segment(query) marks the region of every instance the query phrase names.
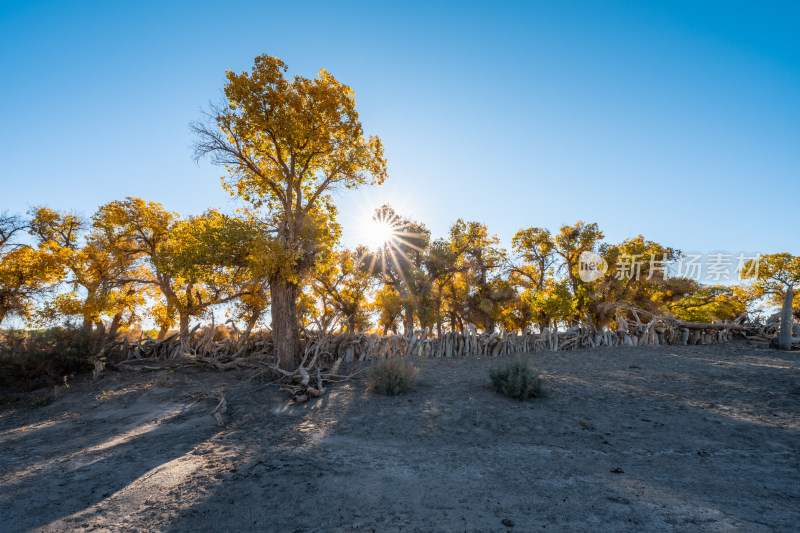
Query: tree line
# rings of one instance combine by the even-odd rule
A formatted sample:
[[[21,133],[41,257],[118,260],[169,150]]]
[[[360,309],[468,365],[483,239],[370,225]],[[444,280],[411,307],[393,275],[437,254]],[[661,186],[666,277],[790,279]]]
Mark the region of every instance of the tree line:
[[[4,214],[0,219],[0,321],[14,315],[33,325],[76,319],[96,333],[113,333],[148,320],[155,324],[161,339],[173,328],[185,334],[191,321],[207,318],[214,309],[222,308],[249,333],[268,313],[276,349],[285,368],[297,367],[300,355],[300,334],[303,329],[320,331],[377,329],[385,333],[422,327],[433,331],[462,330],[468,322],[489,331],[501,326],[509,331],[584,320],[599,326],[613,322],[612,302],[625,302],[649,312],[699,321],[734,318],[767,293],[785,297],[800,280],[800,259],[781,253],[765,262],[755,286],[705,286],[687,277],[674,277],[648,263],[637,266],[639,276],[616,276],[612,269],[596,280],[584,281],[578,272],[581,253],[594,250],[611,266],[624,257],[657,257],[666,262],[677,260],[681,252],[640,236],[609,245],[597,224],[579,221],[553,231],[535,226],[519,230],[507,251],[483,223],[458,219],[445,238],[433,239],[425,224],[406,217],[386,204],[374,216],[390,225],[392,234],[378,250],[338,248],[341,232],[331,191],[381,183],[388,177],[381,138],[364,135],[352,90],[322,69],[316,78],[286,77],[287,67],[279,58],[262,54],[248,73],[227,72],[223,99],[190,126],[196,138],[194,155],[226,168],[222,186],[248,206],[233,216],[213,209],[198,216],[182,217],[157,203],[133,197],[106,203],[87,219],[70,212],[35,206],[26,216]]]
[[[469,322],[489,332],[499,327],[511,331],[581,321],[600,327],[614,321],[614,302],[624,302],[654,314],[665,314],[690,321],[732,320],[768,292],[781,296],[780,286],[703,285],[693,279],[669,276],[667,270],[643,261],[636,276],[621,276],[613,267],[597,280],[583,281],[578,271],[581,252],[596,251],[610,265],[620,264],[619,257],[656,257],[673,262],[681,252],[639,236],[614,244],[602,243],[603,233],[596,224],[579,221],[555,231],[537,227],[523,228],[514,235],[510,252],[483,223],[458,219],[445,238],[433,239],[425,224],[402,216],[386,204],[373,215],[388,222],[393,231],[378,249],[337,247],[341,229],[333,217],[319,222],[304,266],[294,262],[299,328],[324,332],[374,330],[397,333],[427,327],[433,332],[462,331]],[[229,215],[212,210],[198,216],[181,217],[156,203],[130,197],[103,205],[89,218],[40,206],[32,209],[29,217],[0,216],[0,320],[14,315],[35,326],[77,319],[87,329],[103,333],[134,327],[146,319],[156,325],[160,339],[171,329],[186,331],[191,320],[207,319],[210,311],[223,305],[229,317],[250,331],[264,318],[271,303],[270,279],[285,263],[270,237],[269,225],[252,213]],[[769,269],[769,255],[761,268]]]

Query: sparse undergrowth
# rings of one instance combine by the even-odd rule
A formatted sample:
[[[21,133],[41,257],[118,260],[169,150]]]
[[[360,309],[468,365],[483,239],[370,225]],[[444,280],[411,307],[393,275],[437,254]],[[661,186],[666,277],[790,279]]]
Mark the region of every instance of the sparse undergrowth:
[[[522,401],[532,398],[545,396],[544,380],[533,368],[529,360],[518,358],[511,361],[507,361],[490,371],[491,382],[497,391],[508,396]]]
[[[19,398],[8,396],[0,396],[0,406],[13,403],[19,401]]]
[[[400,358],[387,358],[380,361],[370,368],[368,372],[368,390],[381,394],[394,396],[408,392],[414,389],[414,385],[417,368],[413,366],[410,362]]]
[[[60,383],[66,377],[89,371],[93,368],[93,362],[102,346],[110,340],[108,336],[99,336],[83,328],[67,327],[28,331],[10,330],[0,333],[0,387],[8,387],[18,390],[31,390]]]

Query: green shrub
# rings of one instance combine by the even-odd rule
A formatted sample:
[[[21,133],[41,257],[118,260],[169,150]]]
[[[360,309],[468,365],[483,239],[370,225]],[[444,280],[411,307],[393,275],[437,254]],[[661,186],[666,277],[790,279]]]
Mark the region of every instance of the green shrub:
[[[513,398],[523,401],[535,397],[541,397],[545,395],[544,384],[544,380],[533,368],[529,360],[521,358],[512,361],[508,361],[490,371],[491,382],[497,391]]]
[[[394,396],[411,391],[414,387],[414,380],[417,370],[410,362],[400,358],[387,358],[380,361],[371,367],[368,372],[368,390],[381,394]]]
[[[63,382],[65,376],[70,376],[92,370],[94,361],[110,340],[108,336],[98,336],[84,328],[66,327],[43,330],[9,330],[0,332],[0,386],[23,390],[31,390]]]

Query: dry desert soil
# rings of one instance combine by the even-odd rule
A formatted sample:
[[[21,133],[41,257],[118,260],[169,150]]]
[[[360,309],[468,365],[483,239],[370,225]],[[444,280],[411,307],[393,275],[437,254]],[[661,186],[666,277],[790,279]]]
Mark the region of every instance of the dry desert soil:
[[[104,374],[98,381],[76,380],[49,405],[34,406],[53,390],[0,395],[5,404],[0,407],[0,531],[268,531],[291,532],[342,531],[797,531],[800,523],[800,355],[737,342],[731,345],[628,347],[562,352],[537,352],[528,356],[546,378],[550,396],[522,403],[494,393],[487,377],[497,358],[414,359],[419,369],[417,390],[402,397],[384,397],[367,392],[363,377],[335,386],[325,397],[295,405],[272,384],[254,378],[251,371],[219,373],[185,369]],[[222,389],[227,399],[226,424],[218,428],[210,414]]]

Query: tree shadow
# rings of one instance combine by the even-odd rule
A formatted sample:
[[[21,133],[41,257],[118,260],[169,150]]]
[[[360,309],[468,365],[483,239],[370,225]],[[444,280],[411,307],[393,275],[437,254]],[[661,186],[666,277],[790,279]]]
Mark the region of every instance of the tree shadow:
[[[423,387],[400,401],[356,394],[337,412],[335,398],[321,402],[337,420],[301,418],[280,428],[270,439],[261,439],[237,471],[169,523],[170,531],[194,531],[206,524],[229,524],[240,530],[432,530],[506,530],[501,520],[511,517],[519,530],[538,530],[544,525],[565,530],[594,531],[599,529],[638,530],[649,527],[674,530],[754,529],[789,526],[800,518],[796,506],[800,493],[796,480],[800,433],[781,423],[797,417],[799,402],[785,399],[796,372],[768,361],[739,363],[735,354],[717,368],[725,358],[706,356],[702,347],[666,348],[660,351],[630,351],[632,368],[613,361],[613,351],[598,355],[612,358],[605,369],[581,370],[579,358],[588,354],[574,352],[575,372],[555,374],[550,397],[523,404],[493,393],[482,373],[473,377],[453,376],[459,361],[431,362]],[[651,357],[665,357],[676,351],[676,365],[648,368]]]
[[[52,470],[24,483],[17,495],[34,501],[44,517],[21,522],[17,510],[11,530],[41,527],[61,529],[87,526],[182,531],[347,530],[504,531],[503,519],[511,519],[520,531],[539,530],[542,525],[576,531],[661,529],[686,530],[788,528],[800,518],[796,506],[800,493],[796,480],[800,435],[797,429],[800,397],[789,394],[796,387],[797,365],[788,362],[716,354],[695,347],[531,355],[550,380],[550,397],[523,403],[495,394],[488,383],[488,370],[494,359],[430,360],[423,368],[416,392],[392,399],[366,393],[361,382],[338,385],[322,398],[294,406],[276,391],[257,395],[244,386],[226,392],[232,417],[223,431],[190,432],[176,418],[104,449],[110,454],[66,472]],[[32,493],[58,474],[75,487],[76,499],[70,499],[68,484],[58,494],[45,497]],[[168,474],[186,481],[178,491],[161,484]],[[582,357],[608,358],[608,364],[581,366]],[[198,444],[204,448],[201,462],[195,462]],[[43,508],[63,499],[60,509]],[[118,481],[110,479],[125,463]],[[147,447],[160,453],[136,454]],[[150,490],[154,503],[143,496]]]
[[[129,417],[120,405],[113,411],[120,417],[109,424],[94,418],[96,412],[90,410],[78,416],[29,432],[20,432],[6,436],[13,449],[7,449],[1,454],[7,474],[0,493],[0,513],[3,517],[3,531],[25,531],[42,527],[53,522],[88,509],[121,490],[140,477],[175,459],[183,456],[218,432],[206,405],[173,403],[165,405],[163,410],[154,405],[139,410],[132,408]]]

